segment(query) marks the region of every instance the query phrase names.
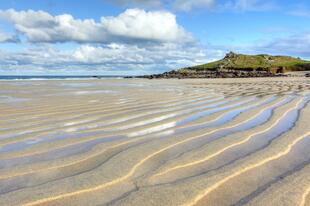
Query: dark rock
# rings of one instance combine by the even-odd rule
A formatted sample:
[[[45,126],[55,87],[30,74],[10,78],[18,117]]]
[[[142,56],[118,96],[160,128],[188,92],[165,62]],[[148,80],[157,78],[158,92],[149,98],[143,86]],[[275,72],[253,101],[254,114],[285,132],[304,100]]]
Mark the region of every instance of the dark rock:
[[[177,71],[174,70],[169,72],[166,72],[162,74],[147,75],[135,77],[138,78],[158,79],[162,78],[167,79],[173,78],[177,79],[192,78],[239,78],[260,77],[270,77],[281,76],[278,74],[273,74],[273,73],[261,70],[253,71],[245,69],[244,70],[224,69],[221,69],[217,70],[207,70],[191,72]]]

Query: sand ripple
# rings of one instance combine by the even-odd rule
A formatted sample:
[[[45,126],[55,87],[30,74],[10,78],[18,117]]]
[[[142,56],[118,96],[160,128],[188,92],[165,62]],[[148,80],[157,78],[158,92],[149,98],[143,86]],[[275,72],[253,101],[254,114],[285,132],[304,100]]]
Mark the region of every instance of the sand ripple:
[[[24,99],[28,101],[0,102],[0,205],[22,205],[26,206],[43,205],[212,205],[310,205],[310,155],[309,151],[310,143],[309,119],[310,115],[310,81],[304,78],[273,78],[267,79],[199,80],[67,80],[66,83],[59,81],[13,82],[0,82],[0,94],[9,99]]]

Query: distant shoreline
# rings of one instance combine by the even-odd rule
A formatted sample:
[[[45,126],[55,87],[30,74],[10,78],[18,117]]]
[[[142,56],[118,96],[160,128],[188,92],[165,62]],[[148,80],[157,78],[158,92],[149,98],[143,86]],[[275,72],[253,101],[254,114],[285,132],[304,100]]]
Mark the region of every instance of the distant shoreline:
[[[187,73],[183,74],[180,72],[176,71],[172,71],[170,72],[166,72],[162,74],[145,75],[141,76],[130,76],[124,77],[128,79],[132,78],[149,79],[222,79],[233,78],[237,79],[244,78],[268,78],[272,77],[276,78],[281,77],[310,77],[310,71],[306,72],[296,72],[282,73],[276,74],[264,72],[243,72],[239,73],[233,72],[228,73],[215,72],[193,73]]]

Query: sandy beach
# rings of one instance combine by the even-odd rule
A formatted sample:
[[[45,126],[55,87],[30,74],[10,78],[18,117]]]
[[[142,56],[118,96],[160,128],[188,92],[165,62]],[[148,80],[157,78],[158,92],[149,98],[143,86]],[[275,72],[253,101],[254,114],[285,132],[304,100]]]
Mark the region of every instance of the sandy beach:
[[[0,81],[0,205],[6,206],[67,205],[164,206],[204,206],[248,205],[255,206],[310,206],[310,79],[301,77],[287,78],[165,80],[123,79],[73,80],[36,80]]]

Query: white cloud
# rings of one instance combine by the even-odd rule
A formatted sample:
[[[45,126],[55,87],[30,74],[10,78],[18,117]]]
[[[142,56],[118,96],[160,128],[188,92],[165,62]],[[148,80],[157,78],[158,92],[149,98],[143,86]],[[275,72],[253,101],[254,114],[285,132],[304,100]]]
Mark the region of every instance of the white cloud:
[[[116,17],[105,17],[101,18],[101,23],[104,28],[111,34],[121,37],[133,39],[149,40],[153,40],[165,42],[179,42],[186,41],[190,40],[190,36],[182,27],[177,24],[175,15],[171,13],[163,11],[145,12],[144,10],[134,9],[130,9]]]
[[[216,1],[217,0],[175,0],[174,4],[174,8],[178,9],[176,10],[189,11],[193,9],[206,8],[210,8],[215,5]]]
[[[119,44],[113,43],[105,46],[82,45],[75,49],[68,51],[57,50],[51,47],[32,48],[19,52],[10,52],[0,51],[0,68],[2,68],[2,72],[19,71],[20,73],[28,70],[33,72],[38,71],[59,73],[62,70],[69,72],[83,71],[85,73],[101,73],[112,72],[126,74],[131,73],[140,74],[161,72],[173,69],[177,69],[182,67],[205,63],[205,62],[217,59],[223,56],[224,52],[220,50],[208,50],[198,45],[184,46],[186,45],[168,43],[162,44],[154,44],[146,46],[141,46],[125,44]]]
[[[15,43],[19,42],[19,39],[17,35],[9,34],[5,33],[0,31],[0,43],[10,42],[11,43]]]
[[[151,11],[147,12],[140,9],[129,9],[115,17],[102,17],[100,22],[90,19],[80,20],[82,19],[74,19],[71,15],[67,14],[53,16],[46,12],[42,11],[35,11],[31,10],[25,11],[16,11],[12,9],[8,10],[0,10],[0,18],[4,19],[12,23],[18,32],[26,36],[30,42],[48,42],[52,43],[57,42],[65,42],[94,43],[126,42],[139,41],[146,42],[150,41],[161,42],[185,42],[192,41],[192,36],[179,25],[177,23],[175,15],[169,12],[163,11]]]

